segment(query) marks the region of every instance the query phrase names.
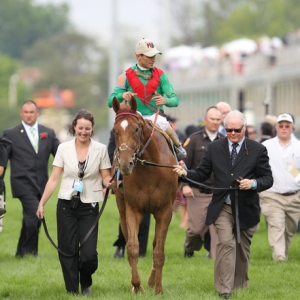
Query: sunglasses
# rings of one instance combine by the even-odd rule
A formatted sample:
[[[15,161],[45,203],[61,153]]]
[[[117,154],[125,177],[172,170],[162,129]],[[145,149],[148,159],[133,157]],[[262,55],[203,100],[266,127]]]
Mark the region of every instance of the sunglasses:
[[[230,132],[229,133],[233,132],[233,131],[237,133],[241,133],[242,129],[243,129],[244,125],[242,127],[237,129],[231,128],[225,128],[226,132]]]

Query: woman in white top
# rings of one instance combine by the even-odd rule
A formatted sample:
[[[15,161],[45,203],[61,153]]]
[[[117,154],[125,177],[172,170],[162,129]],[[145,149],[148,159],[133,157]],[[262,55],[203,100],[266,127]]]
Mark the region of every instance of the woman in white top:
[[[63,252],[71,255],[75,253],[87,233],[94,223],[97,217],[99,209],[98,201],[103,200],[102,182],[107,187],[111,178],[110,170],[111,166],[106,145],[102,144],[91,139],[93,135],[94,119],[93,115],[87,110],[81,109],[76,115],[69,128],[69,134],[76,137],[73,140],[60,144],[57,151],[53,164],[53,169],[43,194],[36,214],[40,218],[44,218],[44,206],[56,188],[62,174],[62,179],[58,195],[57,214],[58,248]],[[97,270],[98,264],[97,250],[98,226],[97,225],[83,246],[80,252],[73,256],[69,257],[59,253],[59,257],[63,273],[66,289],[68,293],[78,294],[80,282],[82,294],[87,295],[91,294],[92,274]]]

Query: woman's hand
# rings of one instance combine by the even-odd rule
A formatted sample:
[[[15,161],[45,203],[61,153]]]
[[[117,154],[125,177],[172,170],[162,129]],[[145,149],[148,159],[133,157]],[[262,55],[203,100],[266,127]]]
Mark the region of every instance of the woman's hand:
[[[112,177],[108,177],[105,179],[105,183],[104,183],[106,187],[107,188],[111,188],[111,187],[113,183],[114,182],[111,182]]]
[[[39,204],[36,214],[39,219],[43,219],[44,217],[44,206],[41,204]]]

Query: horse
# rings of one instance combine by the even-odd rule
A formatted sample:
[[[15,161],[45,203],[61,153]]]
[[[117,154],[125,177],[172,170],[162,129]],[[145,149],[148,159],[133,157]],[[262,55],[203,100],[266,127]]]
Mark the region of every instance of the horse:
[[[164,247],[168,229],[172,216],[172,206],[175,199],[178,188],[178,178],[172,169],[173,165],[177,164],[177,160],[171,150],[165,137],[157,130],[152,127],[150,121],[144,120],[140,113],[137,112],[137,104],[135,98],[131,97],[130,104],[120,104],[116,98],[113,99],[113,108],[116,114],[115,122],[113,128],[115,137],[116,147],[112,171],[119,169],[123,177],[122,189],[117,187],[117,181],[115,178],[112,187],[114,191],[119,212],[122,231],[126,240],[126,245],[128,260],[131,270],[131,293],[136,294],[139,292],[144,293],[144,289],[142,285],[137,266],[139,253],[138,232],[140,224],[144,215],[149,213],[153,215],[155,220],[155,236],[152,244],[153,248],[153,253],[152,268],[148,280],[148,286],[155,289],[155,294],[159,294],[163,293],[162,282],[162,270],[164,265],[165,259]],[[143,161],[170,166],[170,168],[144,165]]]

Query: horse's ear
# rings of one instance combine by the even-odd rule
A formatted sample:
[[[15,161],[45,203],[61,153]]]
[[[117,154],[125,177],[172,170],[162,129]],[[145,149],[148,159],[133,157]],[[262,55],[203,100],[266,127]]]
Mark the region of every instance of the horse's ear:
[[[114,111],[117,113],[118,112],[120,108],[120,104],[116,97],[114,97],[112,102]]]
[[[131,96],[130,102],[130,106],[133,111],[136,112],[137,108],[137,104],[136,100],[134,96]]]

